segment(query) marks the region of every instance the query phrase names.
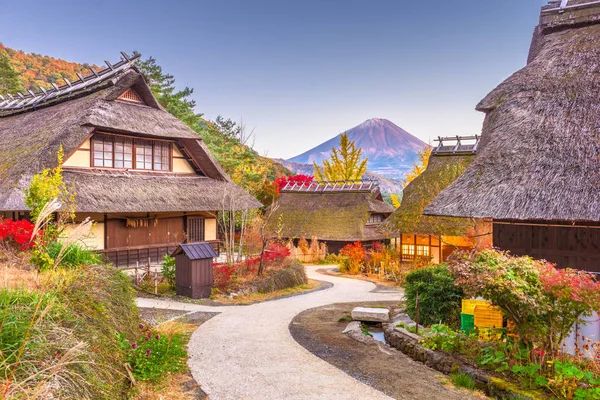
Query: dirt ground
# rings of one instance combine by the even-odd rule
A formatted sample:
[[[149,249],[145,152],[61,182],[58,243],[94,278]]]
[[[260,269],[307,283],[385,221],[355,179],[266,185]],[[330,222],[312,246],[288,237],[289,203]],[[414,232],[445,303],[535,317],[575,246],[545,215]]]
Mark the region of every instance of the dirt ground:
[[[457,400],[482,398],[486,397],[465,390],[454,388],[442,374],[414,361],[400,352],[383,343],[363,344],[341,333],[349,322],[339,322],[340,319],[347,319],[353,307],[360,306],[388,306],[391,310],[396,309],[401,305],[397,303],[378,302],[376,303],[342,303],[306,310],[294,318],[289,327],[291,333],[295,340],[312,353],[340,369],[356,379],[373,387],[396,399],[453,399]]]

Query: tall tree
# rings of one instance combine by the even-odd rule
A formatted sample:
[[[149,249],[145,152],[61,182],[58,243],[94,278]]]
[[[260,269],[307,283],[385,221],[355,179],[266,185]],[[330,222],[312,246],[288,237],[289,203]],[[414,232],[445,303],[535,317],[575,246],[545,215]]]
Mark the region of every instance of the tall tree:
[[[25,88],[17,72],[13,68],[7,55],[4,50],[0,49],[0,95],[13,94],[17,92],[24,92]]]
[[[333,147],[330,160],[324,160],[322,168],[314,161],[315,180],[319,182],[330,181],[355,181],[360,180],[367,170],[367,159],[362,159],[362,148],[356,148],[356,144],[348,138],[346,132],[340,136],[340,149]]]
[[[189,98],[193,93],[193,89],[186,87],[181,90],[176,90],[175,83],[175,79],[172,75],[164,73],[161,66],[157,64],[156,60],[152,56],[147,59],[138,61],[137,66],[146,78],[151,89],[160,104],[169,112],[193,129],[200,123],[202,115],[195,112],[196,102]],[[140,53],[134,51],[135,56]]]
[[[404,188],[411,182],[427,169],[428,164],[432,151],[432,149],[429,145],[421,150],[418,154],[418,162],[413,165],[413,169],[407,173],[404,182],[402,183]]]

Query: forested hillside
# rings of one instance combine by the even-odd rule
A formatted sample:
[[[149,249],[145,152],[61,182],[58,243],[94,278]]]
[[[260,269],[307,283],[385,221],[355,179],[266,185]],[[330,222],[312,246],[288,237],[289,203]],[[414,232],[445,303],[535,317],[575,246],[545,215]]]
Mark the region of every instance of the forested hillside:
[[[209,148],[233,180],[264,203],[268,203],[275,190],[273,182],[277,177],[292,174],[286,168],[270,159],[260,155],[248,145],[252,139],[252,134],[242,122],[238,122],[219,116],[213,121],[208,120],[195,110],[196,104],[190,99],[193,89],[186,87],[181,90],[176,90],[174,77],[164,72],[154,58],[150,57],[138,62],[138,67],[146,76],[154,94],[165,109],[180,119],[203,138]],[[75,82],[78,78],[76,74],[88,75],[90,67],[99,68],[85,64],[79,64],[33,53],[29,54],[0,45],[0,94],[13,93],[31,88],[49,87],[51,83],[61,80],[58,84],[64,84],[63,77]]]

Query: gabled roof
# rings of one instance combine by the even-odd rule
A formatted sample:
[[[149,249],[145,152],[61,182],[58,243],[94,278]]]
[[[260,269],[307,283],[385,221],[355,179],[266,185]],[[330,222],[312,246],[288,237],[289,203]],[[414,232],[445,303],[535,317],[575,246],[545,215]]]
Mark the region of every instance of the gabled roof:
[[[378,188],[374,185],[367,190],[359,190],[355,187],[342,190],[340,183],[337,190],[326,190],[314,191],[292,190],[282,191],[278,202],[278,208],[270,220],[269,231],[276,235],[280,222],[283,229],[281,233],[281,237],[292,238],[298,238],[302,236],[307,238],[316,237],[320,240],[345,241],[358,241],[381,240],[386,239],[386,235],[376,232],[375,227],[366,225],[370,214],[380,214],[389,215],[394,211],[394,207],[384,202]],[[335,185],[320,184],[329,188]]]
[[[448,186],[460,176],[475,158],[475,154],[457,154],[451,155],[435,153],[430,157],[426,170],[405,187],[400,207],[377,228],[382,232],[388,232],[395,236],[403,233],[408,234],[429,234],[451,236],[465,236],[470,225],[469,221],[463,218],[443,217],[436,217],[423,215],[423,210],[442,190]]]
[[[477,109],[486,113],[479,152],[476,159],[461,177],[439,195],[425,210],[426,214],[465,217],[524,220],[600,221],[600,114],[598,61],[600,57],[600,2],[572,1],[566,4],[579,6],[564,12],[556,9],[561,3],[555,0],[547,10],[542,13],[540,26],[535,31],[528,64],[501,84],[479,103]]]
[[[93,84],[87,85],[81,84],[75,89],[38,103],[28,105],[23,108],[0,110],[0,210],[25,210],[23,191],[27,188],[32,176],[46,168],[54,168],[57,163],[57,154],[61,145],[67,157],[97,129],[137,136],[170,139],[176,140],[190,156],[193,161],[208,179],[203,181],[203,188],[221,182],[218,186],[228,186],[228,193],[237,193],[238,203],[253,208],[261,206],[254,198],[232,183],[199,136],[158,104],[144,78],[131,63],[127,63]],[[125,178],[121,176],[108,176],[91,178],[90,171],[73,171],[64,174],[67,179],[76,183],[79,207],[85,207],[98,203],[98,212],[106,207],[92,199],[84,204],[85,192],[96,194],[101,187],[107,188],[109,193],[119,192],[124,198],[118,201],[130,201],[130,206],[138,211],[148,211],[142,205],[152,204],[159,178],[148,175],[142,180],[134,175]],[[179,207],[202,208],[201,199],[204,194],[198,195],[190,189],[179,197],[171,196],[164,207],[172,207],[182,211]],[[133,88],[146,105],[132,104],[115,100],[129,88]],[[199,196],[195,206],[191,203],[195,194]],[[224,196],[214,193],[214,199]],[[168,185],[163,178],[161,185]]]
[[[198,242],[196,243],[180,244],[171,255],[175,256],[184,253],[190,260],[207,259],[218,257],[218,256],[210,244],[206,242]]]

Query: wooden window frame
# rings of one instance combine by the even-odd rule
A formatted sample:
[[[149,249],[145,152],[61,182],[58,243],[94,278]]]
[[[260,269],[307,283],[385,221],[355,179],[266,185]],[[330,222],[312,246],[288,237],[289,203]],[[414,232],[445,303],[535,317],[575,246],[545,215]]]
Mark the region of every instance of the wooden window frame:
[[[383,222],[384,220],[384,218],[382,214],[370,214],[368,219],[367,224],[378,224]]]
[[[173,151],[174,141],[166,140],[162,139],[146,138],[102,132],[95,132],[90,139],[90,165],[92,168],[113,169],[121,169],[138,171],[169,172],[173,172]],[[98,140],[98,136],[102,136],[103,142],[108,138],[112,144],[112,167],[98,166],[95,165],[94,150],[94,145]],[[115,166],[116,160],[116,152],[115,139],[121,137],[123,141],[127,140],[131,140],[132,150],[132,166],[131,168]],[[150,144],[152,149],[151,156],[151,169],[143,168],[137,168],[137,150],[139,141],[145,142]],[[155,169],[155,152],[156,144],[160,144],[161,147],[165,145],[167,146],[165,147],[168,157],[168,169]],[[159,165],[166,165],[161,162]]]

